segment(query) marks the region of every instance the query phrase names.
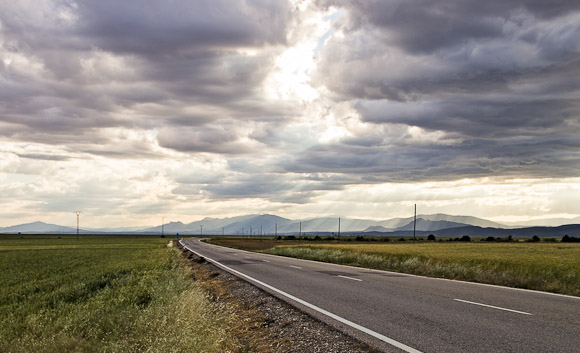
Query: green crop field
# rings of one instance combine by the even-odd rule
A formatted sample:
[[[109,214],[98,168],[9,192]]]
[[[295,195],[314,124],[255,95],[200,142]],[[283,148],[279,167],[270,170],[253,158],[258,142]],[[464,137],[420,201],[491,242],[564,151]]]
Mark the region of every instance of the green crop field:
[[[538,290],[580,296],[580,244],[562,243],[468,243],[447,242],[440,243],[427,243],[334,244],[300,245],[279,245],[265,252],[274,254],[342,264],[421,275],[478,282]]]
[[[82,237],[78,242],[74,236],[21,236],[0,235],[0,352],[219,352],[231,350],[232,343],[227,331],[228,325],[236,319],[233,315],[211,300],[207,294],[190,279],[191,275],[177,249],[168,247],[168,240],[150,237]]]

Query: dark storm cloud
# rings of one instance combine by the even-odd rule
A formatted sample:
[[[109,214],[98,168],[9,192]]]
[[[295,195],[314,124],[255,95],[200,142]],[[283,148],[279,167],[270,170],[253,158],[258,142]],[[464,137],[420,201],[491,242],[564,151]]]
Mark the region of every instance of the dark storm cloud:
[[[159,178],[173,185],[171,198],[233,200],[260,198],[278,202],[304,203],[327,191],[343,189],[347,185],[398,181],[450,180],[487,176],[531,177],[580,176],[580,120],[580,4],[577,0],[552,2],[497,0],[488,1],[460,0],[432,2],[420,0],[373,1],[319,0],[320,7],[334,6],[345,9],[322,39],[305,37],[319,35],[308,10],[299,14],[288,2],[275,0],[235,1],[155,1],[23,0],[3,3],[0,20],[0,138],[17,144],[38,143],[59,146],[24,150],[20,158],[58,161],[60,165],[82,158],[104,161],[126,158],[158,159],[170,156],[173,170],[159,170]],[[298,69],[294,74],[311,76],[295,87],[295,82],[280,82],[298,90],[311,82],[322,96],[307,103],[270,99],[277,87],[269,87],[278,73],[286,77],[284,60],[275,60],[290,46],[319,40],[314,68]]]
[[[567,122],[578,119],[578,101],[573,99],[553,99],[531,100],[529,98],[508,100],[500,98],[493,100],[450,99],[443,101],[437,101],[421,103],[395,103],[383,101],[360,103],[357,108],[361,114],[363,120],[377,124],[388,123],[408,124],[436,131],[443,131],[460,134],[463,138],[494,137],[502,137],[518,135],[524,135],[530,137],[561,130],[565,131],[568,127]]]
[[[261,173],[259,174],[245,174],[238,177],[229,179],[222,183],[218,183],[207,185],[203,187],[204,191],[208,194],[209,198],[218,200],[229,199],[261,198],[276,202],[302,204],[307,203],[313,198],[318,195],[320,190],[332,190],[337,188],[331,188],[325,187],[323,183],[311,183],[305,182],[300,175],[269,173]]]
[[[79,11],[83,21],[79,31],[85,36],[93,39],[102,48],[109,51],[142,55],[148,57],[169,56],[177,54],[185,54],[195,51],[205,52],[222,48],[261,46],[265,44],[283,44],[286,39],[285,29],[290,16],[287,2],[262,0],[246,1],[211,0],[201,1],[188,1],[182,0],[169,3],[162,1],[153,1],[143,2],[138,0],[122,1],[79,1]]]
[[[531,96],[579,91],[577,76],[580,71],[580,25],[578,21],[580,13],[580,3],[573,1],[555,2],[553,8],[530,1],[471,1],[459,0],[433,3],[425,1],[375,1],[353,2],[330,1],[326,3],[342,6],[349,10],[346,18],[336,23],[336,29],[345,32],[345,39],[331,39],[323,53],[318,80],[346,98],[383,99],[399,101],[425,100],[444,95],[486,94],[495,93],[511,95],[524,94]],[[534,91],[524,91],[524,86],[533,86]]]
[[[438,2],[420,1],[318,1],[321,6],[338,6],[346,9],[346,15],[335,23],[335,29],[345,36],[329,39],[322,54],[315,81],[331,90],[338,101],[347,100],[360,115],[362,121],[376,126],[372,131],[345,138],[335,144],[315,147],[283,165],[287,170],[299,172],[325,171],[329,172],[368,173],[375,180],[403,180],[452,179],[474,176],[519,176],[526,177],[577,176],[580,172],[578,161],[580,149],[575,137],[580,131],[580,14],[580,1],[560,1],[545,4],[534,1],[479,1],[463,0]],[[417,127],[432,138],[394,135],[389,126]]]
[[[566,0],[545,2],[522,0],[496,0],[488,1],[466,0],[448,0],[435,2],[426,0],[357,1],[339,0],[322,0],[318,2],[322,6],[336,6],[348,9],[347,26],[349,30],[356,29],[366,25],[384,30],[381,38],[391,45],[399,46],[410,52],[425,53],[451,46],[463,45],[470,41],[504,36],[507,24],[512,21],[517,25],[525,27],[526,25],[520,15],[526,13],[538,20],[553,20],[571,13],[580,10],[580,2],[573,0]]]
[[[0,135],[18,140],[52,143],[78,142],[78,136],[90,131],[104,128],[153,129],[163,126],[204,126],[222,118],[238,119],[275,120],[287,116],[274,105],[262,102],[259,97],[259,88],[270,69],[279,46],[286,43],[286,28],[293,13],[286,2],[263,0],[249,1],[174,1],[170,3],[159,1],[57,1],[31,8],[24,2],[7,4],[0,13],[1,54],[10,60],[0,60],[0,76],[4,79],[0,89],[0,118],[11,127],[1,130]],[[102,133],[97,140],[86,133],[87,143],[107,144]],[[255,55],[245,55],[243,49],[263,49]],[[188,147],[176,144],[178,150],[192,150]],[[171,148],[176,143],[164,143]]]
[[[469,177],[500,176],[518,177],[522,176],[542,178],[547,177],[577,177],[580,158],[580,144],[573,133],[556,138],[531,139],[523,141],[519,140],[474,139],[452,146],[422,146],[412,145],[360,147],[345,144],[312,148],[285,165],[287,171],[295,173],[309,173],[318,172],[351,174],[352,178],[343,180],[344,185],[364,181],[371,183],[378,182],[390,182],[452,180]]]
[[[213,198],[221,199],[226,198],[243,198],[254,197],[270,199],[272,197],[293,189],[292,184],[287,182],[275,175],[267,174],[262,174],[254,175],[248,174],[236,180],[231,180],[227,183],[215,184],[209,186],[205,189],[211,194]]]
[[[161,146],[184,152],[204,152],[230,154],[239,154],[248,153],[255,151],[256,147],[246,141],[241,140],[244,136],[237,131],[231,124],[224,124],[223,126],[217,125],[213,127],[208,126],[195,128],[165,128],[160,131],[158,139]]]
[[[187,174],[175,178],[180,185],[171,192],[175,194],[193,197],[202,195],[213,200],[230,200],[250,198],[260,198],[275,202],[303,204],[308,202],[322,192],[332,190],[340,190],[346,185],[356,182],[358,178],[354,176],[340,174],[310,173],[289,173],[280,166],[279,160],[288,160],[291,156],[266,156],[259,153],[251,156],[236,155],[232,154],[228,160],[228,170],[233,172],[224,173],[217,171],[209,171],[199,167]]]

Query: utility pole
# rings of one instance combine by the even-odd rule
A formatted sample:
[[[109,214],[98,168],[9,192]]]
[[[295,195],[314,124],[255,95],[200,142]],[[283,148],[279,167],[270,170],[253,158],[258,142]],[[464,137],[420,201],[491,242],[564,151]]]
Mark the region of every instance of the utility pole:
[[[222,227],[222,236],[226,235],[225,234],[225,229],[226,228]]]
[[[300,222],[299,231],[299,236],[303,235],[302,234],[301,228],[302,230],[301,223],[303,222]]]
[[[341,220],[339,216],[338,223],[338,237],[340,237],[341,231]]]
[[[81,211],[76,211],[72,213],[76,214],[77,218],[77,242],[79,239],[79,225],[80,219],[79,221],[80,215],[83,212]]]
[[[413,234],[413,238],[415,242],[416,240],[416,203],[414,206],[414,219]]]
[[[162,228],[161,226],[162,233],[162,237],[164,237],[164,222],[165,216],[162,216]]]
[[[275,235],[277,238],[277,223],[275,223]]]
[[[203,236],[203,225],[200,224],[200,235]]]

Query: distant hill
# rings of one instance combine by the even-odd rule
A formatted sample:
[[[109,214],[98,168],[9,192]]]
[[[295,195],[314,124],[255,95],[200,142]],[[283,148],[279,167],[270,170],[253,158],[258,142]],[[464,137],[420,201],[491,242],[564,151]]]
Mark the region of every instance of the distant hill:
[[[220,218],[211,218],[207,217],[200,221],[193,222],[188,224],[189,229],[200,229],[200,226],[203,226],[204,231],[214,232],[218,232],[218,230],[221,235],[222,228],[226,227],[235,222],[240,222],[257,217],[259,215],[251,214],[253,215],[248,215],[226,218],[218,219]]]
[[[76,228],[74,228],[45,223],[43,222],[35,222],[13,226],[10,227],[0,228],[0,233],[4,233],[8,234],[13,233],[42,234],[51,233],[57,234],[61,234],[76,233]],[[79,232],[84,232],[83,230],[79,230]]]
[[[475,217],[467,216],[460,216],[441,214],[434,214],[430,215],[417,215],[417,220],[422,219],[425,221],[438,222],[451,222],[459,224],[486,227],[494,227],[501,228],[505,227],[504,225],[499,223]],[[406,218],[398,218],[380,222],[380,225],[388,229],[395,230],[405,226],[413,222],[413,217],[408,217]]]
[[[294,220],[278,230],[283,233],[297,233],[300,229],[300,222],[302,231],[306,233],[311,232],[338,232],[339,222],[339,217],[320,217],[322,218],[317,218],[300,221]],[[370,226],[377,224],[377,221],[369,220],[345,218],[340,218],[340,227],[342,232],[362,230]]]
[[[274,234],[276,230],[276,225],[278,229],[279,234],[283,232],[281,229],[293,222],[292,220],[273,215],[266,214],[264,215],[260,215],[247,219],[232,223],[224,227],[225,234],[230,234],[261,235]],[[222,229],[218,229],[215,233],[220,235],[222,233]]]
[[[575,224],[571,225],[566,225],[555,227],[529,227],[508,229],[504,228],[495,228],[487,227],[469,226],[450,228],[433,231],[417,231],[416,236],[425,237],[432,234],[438,237],[460,237],[464,235],[468,235],[472,237],[506,237],[511,235],[513,237],[532,237],[536,235],[539,237],[549,237],[560,238],[566,234],[576,237],[580,236],[580,224]],[[366,232],[367,235],[388,236],[407,236],[412,235],[412,229],[410,230],[400,230],[388,232],[375,232],[377,231]]]
[[[258,215],[254,214],[227,218],[209,218],[185,224],[179,221],[166,223],[163,227],[164,234],[200,235],[203,227],[203,235],[217,235],[223,233],[229,235],[244,234],[263,235],[273,235],[277,229],[277,234],[298,234],[301,228],[302,232],[308,234],[318,233],[329,234],[338,232],[338,217],[324,217],[302,220],[293,220],[269,214]],[[439,214],[418,215],[416,232],[418,236],[433,234],[437,236],[454,237],[466,235],[475,236],[530,236],[560,237],[566,234],[573,236],[580,236],[576,230],[579,225],[575,224],[567,226],[551,227],[519,227],[515,228],[476,217]],[[347,218],[340,218],[340,229],[343,234],[351,234],[360,233],[393,236],[409,235],[413,228],[413,217],[382,220],[371,220]],[[76,228],[61,226],[39,222],[0,228],[0,233],[51,233],[72,234],[76,233]],[[80,233],[120,233],[161,234],[162,226],[138,229],[134,227],[101,229],[81,229]]]
[[[167,223],[162,226],[155,227],[143,229],[137,232],[148,233],[161,233],[162,231],[167,234],[185,233],[189,231],[189,227],[183,223],[178,221],[179,222],[171,222]]]
[[[508,225],[515,228],[532,227],[542,226],[549,227],[556,227],[561,225],[576,224],[580,224],[580,216],[575,218],[557,218],[545,219],[533,220],[521,222],[509,222]]]
[[[468,226],[467,224],[448,221],[442,220],[436,221],[426,220],[422,218],[418,218],[416,224],[416,231],[434,231],[444,229],[452,228],[456,228]],[[373,226],[366,229],[365,228],[365,232],[372,231],[377,232],[400,231],[412,231],[414,227],[414,221],[412,221],[407,224],[394,229],[388,229],[381,226]]]
[[[202,220],[185,224],[181,222],[171,222],[164,225],[163,229],[166,234],[198,235],[203,234],[211,235],[220,234],[243,234],[249,234],[251,228],[253,234],[259,234],[261,226],[263,234],[273,234],[276,222],[280,227],[293,221],[284,218],[272,215],[246,215],[242,216],[219,219],[215,218],[206,218]],[[161,233],[161,226],[143,229],[142,228],[141,233]]]

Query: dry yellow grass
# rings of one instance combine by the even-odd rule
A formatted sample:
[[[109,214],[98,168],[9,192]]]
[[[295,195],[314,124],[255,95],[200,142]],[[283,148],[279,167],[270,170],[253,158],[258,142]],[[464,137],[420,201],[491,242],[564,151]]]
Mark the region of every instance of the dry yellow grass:
[[[567,243],[454,243],[400,243],[288,245],[278,246],[268,252],[274,254],[381,269],[430,276],[472,281],[576,295],[580,295],[580,244]]]

